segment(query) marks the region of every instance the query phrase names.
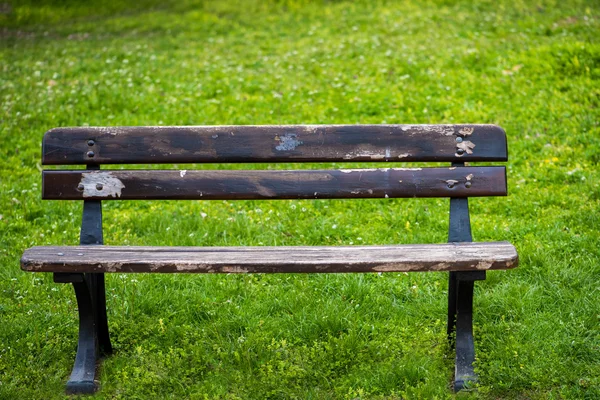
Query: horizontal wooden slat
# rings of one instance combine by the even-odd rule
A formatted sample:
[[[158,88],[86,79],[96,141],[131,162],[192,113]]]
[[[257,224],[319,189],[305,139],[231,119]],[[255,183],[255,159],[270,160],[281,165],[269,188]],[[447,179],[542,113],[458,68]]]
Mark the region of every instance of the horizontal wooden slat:
[[[43,171],[43,198],[70,200],[93,199],[115,200],[120,199],[204,199],[209,200],[240,199],[301,199],[356,198],[445,197],[465,197],[506,195],[505,167],[453,167],[449,168],[406,168],[323,170],[158,170]]]
[[[48,272],[171,272],[194,273],[237,273],[338,272],[459,271],[509,269],[517,266],[518,258],[514,246],[506,242],[491,243],[459,243],[424,245],[307,247],[130,247],[108,246],[35,247],[26,250],[21,260],[21,268],[27,271]]]
[[[303,162],[348,161],[505,161],[507,157],[506,136],[503,129],[494,125],[309,125],[291,126],[191,126],[169,127],[81,127],[52,129],[44,135],[42,164],[87,164],[176,163]]]

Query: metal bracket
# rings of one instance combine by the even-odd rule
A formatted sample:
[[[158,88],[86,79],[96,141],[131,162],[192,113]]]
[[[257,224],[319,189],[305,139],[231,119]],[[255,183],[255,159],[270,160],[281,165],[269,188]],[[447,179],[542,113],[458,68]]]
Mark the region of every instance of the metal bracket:
[[[54,273],[54,281],[58,283],[72,283],[75,291],[79,314],[79,335],[77,352],[73,369],[66,386],[67,394],[86,394],[93,393],[98,389],[95,378],[96,372],[96,363],[100,355],[112,353],[112,347],[109,336],[106,311],[105,288],[104,273]],[[80,245],[103,245],[102,218],[102,205],[100,200],[84,200],[80,240]],[[97,170],[100,166],[88,165],[88,170]]]
[[[458,281],[470,281],[485,280],[486,278],[486,271],[482,270],[483,271],[472,271],[456,272],[456,276]]]
[[[84,274],[80,273],[54,273],[53,275],[53,279],[55,283],[74,283],[83,282],[84,280]]]
[[[448,312],[447,333],[450,344],[454,345],[456,354],[455,364],[454,391],[457,392],[470,386],[478,381],[473,366],[475,354],[472,324],[473,295],[474,281],[486,279],[486,271],[466,271],[464,272],[450,272],[449,276],[448,297]],[[450,209],[448,242],[472,242],[472,237],[468,204],[468,198],[450,198]],[[463,167],[464,163],[452,163],[452,167]]]

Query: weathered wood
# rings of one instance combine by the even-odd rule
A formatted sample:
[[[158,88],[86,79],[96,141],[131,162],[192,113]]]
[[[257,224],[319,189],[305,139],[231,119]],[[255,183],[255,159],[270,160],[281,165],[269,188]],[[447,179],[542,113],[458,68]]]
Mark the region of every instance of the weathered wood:
[[[422,271],[463,271],[505,269],[517,267],[518,257],[514,246],[506,242],[490,243],[458,243],[423,245],[306,247],[129,247],[110,246],[34,247],[26,250],[21,260],[22,270],[41,272],[154,272],[177,273],[300,273],[387,272]]]
[[[80,243],[97,245],[34,247],[26,250],[21,259],[21,269],[34,272],[54,272],[55,282],[72,282],[75,287],[80,317],[80,334],[76,362],[67,387],[67,393],[89,393],[96,390],[97,350],[111,351],[104,302],[104,272],[215,273],[348,273],[373,272],[450,271],[448,333],[455,325],[456,369],[453,387],[458,391],[475,378],[473,369],[472,302],[474,280],[485,279],[487,270],[515,268],[518,264],[518,255],[511,243],[471,243],[467,197],[507,195],[505,167],[465,167],[465,161],[507,161],[506,136],[502,128],[492,125],[309,125],[301,126],[89,127],[52,129],[44,135],[41,162],[54,165],[87,164],[88,171],[43,171],[43,199],[85,200]],[[125,199],[205,199],[209,200],[278,199],[451,197],[449,238],[451,243],[426,245],[271,247],[131,247],[102,245],[101,200]],[[341,170],[134,170],[100,170],[100,164],[148,164],[286,162],[341,162],[346,161],[374,162],[439,161],[452,162],[452,168],[393,168]]]
[[[455,197],[494,196],[506,195],[505,167],[453,167],[449,168],[401,168],[338,170],[157,170],[43,171],[43,198],[67,200],[96,199],[110,200],[125,199],[204,199],[209,200],[228,199],[309,199],[347,198]]]
[[[358,161],[507,161],[506,135],[503,129],[494,125],[305,125],[291,126],[190,126],[168,127],[88,127],[56,128],[49,131],[44,135],[42,164],[68,164],[193,163],[287,162]]]

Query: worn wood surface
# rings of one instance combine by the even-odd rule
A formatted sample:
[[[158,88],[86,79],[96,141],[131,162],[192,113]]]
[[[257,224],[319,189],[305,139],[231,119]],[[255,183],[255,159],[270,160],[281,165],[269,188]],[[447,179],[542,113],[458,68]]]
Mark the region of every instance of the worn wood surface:
[[[191,126],[169,127],[89,127],[55,128],[46,133],[43,140],[42,164],[71,164],[188,163],[293,162],[356,161],[507,161],[506,135],[503,129],[493,125],[291,125],[287,126]]]
[[[68,199],[72,200],[89,199],[204,199],[208,200],[225,199],[295,199],[438,197],[462,197],[506,195],[505,167],[453,167],[449,168],[423,168],[405,169],[401,168],[328,170],[157,170],[43,171],[43,199]]]
[[[221,273],[332,272],[391,272],[414,271],[461,271],[507,269],[517,267],[518,259],[514,246],[506,242],[490,243],[458,243],[422,245],[307,247],[126,247],[109,246],[35,247],[26,250],[21,260],[21,268],[27,271],[62,272],[166,272],[197,273]]]

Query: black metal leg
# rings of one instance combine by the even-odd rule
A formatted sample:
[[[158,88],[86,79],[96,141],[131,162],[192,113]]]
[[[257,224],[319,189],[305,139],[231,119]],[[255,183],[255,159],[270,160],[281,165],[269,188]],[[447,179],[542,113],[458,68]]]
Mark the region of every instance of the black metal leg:
[[[455,272],[449,272],[448,289],[448,309],[447,330],[447,334],[450,345],[453,346],[454,342],[453,334],[455,330],[456,324],[456,301],[457,281]]]
[[[105,283],[104,274],[94,274],[96,280],[95,285],[96,283],[95,298],[96,310],[95,314],[97,318],[97,327],[99,350],[101,355],[107,355],[112,354],[112,346],[110,341],[107,318],[105,290]]]
[[[86,276],[81,282],[73,282],[77,300],[79,312],[79,337],[76,357],[74,366],[70,377],[67,383],[66,390],[68,394],[89,393],[94,393],[96,389],[95,379],[95,373],[98,350],[98,340],[96,320],[94,310],[91,286]]]
[[[456,356],[454,387],[456,392],[469,387],[477,381],[477,377],[474,372],[473,365],[475,354],[472,324],[473,296],[474,281],[457,279],[456,288],[456,342],[455,340]]]
[[[66,390],[68,394],[85,394],[94,393],[97,388],[95,377],[97,362],[100,356],[112,353],[112,347],[110,342],[106,315],[104,278],[104,274],[79,274],[55,273],[54,280],[58,283],[72,283],[74,287],[79,311],[79,335],[77,351],[74,367],[67,383]]]
[[[477,381],[477,377],[474,372],[473,365],[475,355],[472,322],[474,280],[485,280],[485,271],[466,271],[464,272],[451,272],[449,277],[448,298],[448,318],[447,333],[450,344],[454,344],[456,354],[454,388],[456,392],[469,387]],[[450,198],[450,214],[448,242],[473,242],[467,198]],[[464,167],[464,162],[452,163],[452,167]],[[452,335],[456,332],[455,339]]]

